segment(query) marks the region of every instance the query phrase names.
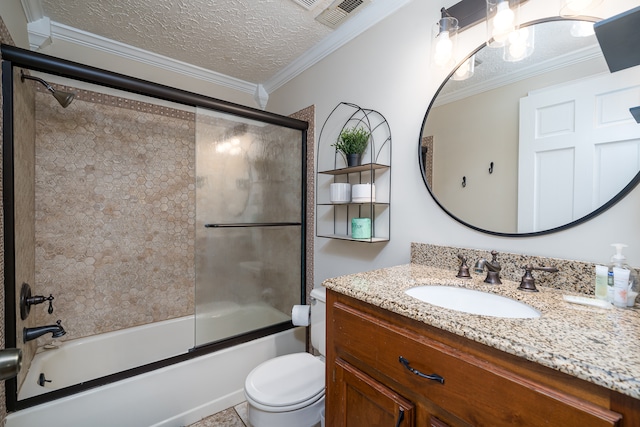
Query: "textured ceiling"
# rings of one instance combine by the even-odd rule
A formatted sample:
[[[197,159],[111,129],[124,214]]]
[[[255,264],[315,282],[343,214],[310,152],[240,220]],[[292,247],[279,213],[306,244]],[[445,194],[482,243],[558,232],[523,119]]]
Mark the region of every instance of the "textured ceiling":
[[[260,83],[267,80],[333,31],[313,18],[322,11],[317,9],[309,11],[289,0],[67,0],[41,0],[42,8],[45,16],[56,22],[177,60],[249,82]]]

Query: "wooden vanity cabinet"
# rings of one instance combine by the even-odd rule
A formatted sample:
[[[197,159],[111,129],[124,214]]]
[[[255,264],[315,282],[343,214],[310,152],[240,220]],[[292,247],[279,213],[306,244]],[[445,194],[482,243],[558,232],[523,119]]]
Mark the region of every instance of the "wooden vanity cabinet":
[[[332,427],[415,426],[449,427],[502,426],[625,427],[640,426],[640,401],[528,361],[329,290],[327,294],[327,380],[326,409],[327,425]],[[398,420],[402,410],[405,419]]]
[[[393,391],[342,360],[336,360],[335,367],[335,380],[336,387],[335,391],[343,403],[339,411],[333,413],[339,420],[334,419],[327,425],[372,426],[414,426],[414,405]]]

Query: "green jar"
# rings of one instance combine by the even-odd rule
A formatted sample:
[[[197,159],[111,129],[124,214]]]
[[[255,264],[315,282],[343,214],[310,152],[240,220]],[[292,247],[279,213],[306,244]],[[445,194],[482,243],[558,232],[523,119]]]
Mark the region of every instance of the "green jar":
[[[352,237],[355,239],[371,239],[371,218],[353,218],[351,224]]]

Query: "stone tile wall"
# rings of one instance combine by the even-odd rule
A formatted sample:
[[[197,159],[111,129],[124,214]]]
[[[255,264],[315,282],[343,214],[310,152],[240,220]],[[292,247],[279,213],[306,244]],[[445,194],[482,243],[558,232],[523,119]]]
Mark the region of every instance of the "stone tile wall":
[[[44,295],[53,294],[55,311],[50,316],[44,308],[38,310],[39,322],[46,325],[60,318],[68,333],[63,339],[77,338],[192,314],[194,303],[195,145],[195,122],[193,113],[95,92],[64,87],[58,89],[77,92],[76,98],[68,108],[62,109],[51,96],[37,87],[36,200],[36,290]]]
[[[307,238],[306,243],[306,299],[309,303],[309,295],[314,286],[313,261],[315,228],[314,224],[315,200],[315,106],[310,106],[291,115],[291,117],[308,122],[309,126],[307,133],[307,198],[306,205],[307,215],[306,234]]]
[[[34,271],[35,255],[34,201],[35,188],[34,184],[35,166],[35,115],[34,92],[30,90],[28,86],[20,83],[19,70],[14,68],[14,176],[14,228],[16,236],[21,236],[15,240],[15,284],[16,288],[15,301],[16,307],[19,307],[20,291],[23,283],[28,283],[33,292],[37,289]],[[18,315],[16,320],[17,342],[17,347],[23,349],[23,367],[18,375],[18,385],[24,380],[30,361],[35,353],[36,347],[35,342],[23,343],[20,334],[24,327],[38,326],[36,316],[30,315],[24,321]]]

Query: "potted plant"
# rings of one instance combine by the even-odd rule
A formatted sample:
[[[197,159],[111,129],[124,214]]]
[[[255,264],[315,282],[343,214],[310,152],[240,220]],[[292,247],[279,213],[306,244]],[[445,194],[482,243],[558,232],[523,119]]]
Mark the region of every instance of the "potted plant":
[[[333,146],[339,151],[343,153],[347,161],[347,166],[355,166],[360,165],[362,155],[365,151],[367,147],[370,135],[369,131],[361,127],[355,128],[351,128],[343,129],[340,134],[339,138]]]

